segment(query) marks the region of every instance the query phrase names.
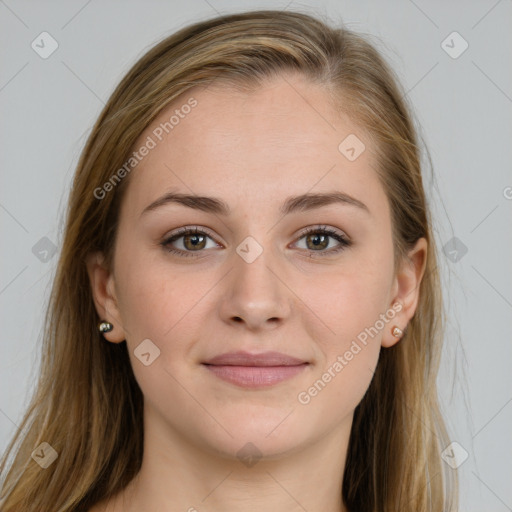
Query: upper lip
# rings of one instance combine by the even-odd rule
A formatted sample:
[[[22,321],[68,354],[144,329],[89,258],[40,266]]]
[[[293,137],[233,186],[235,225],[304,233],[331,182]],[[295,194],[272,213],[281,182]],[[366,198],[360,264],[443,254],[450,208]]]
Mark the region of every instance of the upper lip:
[[[307,364],[307,361],[274,351],[270,351],[257,354],[253,354],[242,351],[223,353],[204,362],[203,364],[222,366],[220,365],[243,366],[258,366],[262,367],[281,366],[295,366],[303,364]]]

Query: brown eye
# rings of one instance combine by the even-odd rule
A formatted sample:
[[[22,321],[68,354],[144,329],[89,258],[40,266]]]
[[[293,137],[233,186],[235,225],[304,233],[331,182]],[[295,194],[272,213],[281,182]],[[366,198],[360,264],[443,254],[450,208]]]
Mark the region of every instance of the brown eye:
[[[304,239],[306,247],[299,247],[302,249],[310,253],[311,256],[324,256],[332,255],[339,252],[352,245],[352,242],[342,233],[328,227],[322,226],[323,227],[309,228],[303,232],[297,243]],[[330,247],[331,239],[335,241],[334,245]]]
[[[204,249],[206,242],[206,237],[202,235],[196,234],[191,234],[183,236],[183,244],[187,250],[193,250]]]
[[[313,234],[306,236],[306,244],[309,249],[314,250],[321,249],[325,249],[329,244],[329,236],[322,234]]]
[[[197,228],[182,228],[181,230],[167,238],[161,243],[162,247],[167,251],[182,256],[196,256],[203,252],[204,249],[214,248],[218,248],[219,246],[209,234]],[[207,246],[209,240],[211,241],[211,245]]]

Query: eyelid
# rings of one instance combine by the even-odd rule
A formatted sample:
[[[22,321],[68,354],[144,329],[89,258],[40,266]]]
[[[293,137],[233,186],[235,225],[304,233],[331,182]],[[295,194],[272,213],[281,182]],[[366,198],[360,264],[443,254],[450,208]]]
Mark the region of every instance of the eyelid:
[[[326,258],[330,256],[337,255],[346,249],[352,246],[353,244],[352,240],[347,236],[345,232],[333,227],[325,225],[313,225],[303,228],[293,244],[295,244],[310,234],[320,233],[337,241],[337,246],[331,248],[327,250],[323,250],[317,251],[309,249],[301,249],[301,252],[308,254],[308,258]]]
[[[172,238],[181,236],[196,231],[199,233],[203,232],[216,241],[217,235],[212,233],[214,232],[205,226],[194,225],[177,228],[177,230],[168,234],[163,237],[164,242]],[[351,241],[350,238],[345,231],[323,224],[315,224],[302,228],[296,236],[296,240],[314,231],[331,231],[346,239],[347,243]]]
[[[218,244],[220,245],[221,243],[217,241],[218,236],[214,232],[205,226],[193,225],[178,228],[170,233],[165,235],[163,238],[163,242],[167,242],[175,238],[179,238],[188,234],[194,234],[194,233],[207,235]]]
[[[306,236],[312,233],[322,233],[327,236],[334,239],[338,242],[338,246],[324,251],[321,250],[317,251],[306,249],[301,249],[301,252],[309,253],[310,257],[321,257],[336,254],[351,246],[353,242],[344,231],[338,229],[327,225],[317,225],[305,226],[296,236],[292,244],[295,244]],[[198,255],[205,252],[205,249],[194,251],[185,251],[181,249],[175,249],[169,244],[187,235],[194,234],[205,235],[212,240],[218,245],[223,245],[218,242],[210,229],[203,226],[192,225],[179,228],[175,231],[165,236],[160,244],[166,251],[184,256],[194,256],[199,257]]]
[[[193,255],[195,251],[198,253],[205,252],[205,250],[193,251],[184,251],[180,249],[176,249],[171,246],[171,243],[184,237],[184,236],[196,234],[206,236],[212,240],[217,246],[223,246],[223,244],[217,241],[217,236],[213,234],[211,230],[203,226],[191,225],[193,226],[187,226],[181,227],[174,231],[164,236],[162,240],[159,244],[167,251],[173,253],[188,255]]]
[[[312,232],[323,231],[329,232],[337,235],[343,238],[348,242],[351,242],[350,237],[346,233],[346,232],[342,230],[328,225],[322,224],[314,224],[316,225],[307,226],[301,229],[301,230],[297,236],[299,239],[306,235]]]

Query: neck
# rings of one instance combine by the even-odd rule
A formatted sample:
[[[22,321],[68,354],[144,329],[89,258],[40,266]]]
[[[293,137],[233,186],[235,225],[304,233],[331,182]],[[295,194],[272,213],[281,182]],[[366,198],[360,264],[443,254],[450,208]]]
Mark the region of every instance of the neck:
[[[155,510],[199,512],[203,510],[219,511],[233,509],[234,504],[238,512],[252,512],[266,510],[289,512],[319,510],[326,512],[347,512],[342,503],[341,494],[342,481],[352,417],[348,418],[338,429],[311,443],[294,451],[261,458],[254,445],[245,445],[246,457],[234,458],[191,442],[173,429],[150,407],[145,407],[144,457],[140,472],[118,499],[119,507],[115,511]]]

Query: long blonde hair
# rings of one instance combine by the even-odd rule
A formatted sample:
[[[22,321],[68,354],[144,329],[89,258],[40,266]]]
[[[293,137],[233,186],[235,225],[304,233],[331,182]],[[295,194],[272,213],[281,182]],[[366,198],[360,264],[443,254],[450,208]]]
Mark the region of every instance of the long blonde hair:
[[[440,359],[444,317],[435,243],[421,176],[420,151],[411,116],[395,74],[367,38],[301,12],[257,11],[219,17],[183,28],[149,50],[130,70],[113,93],[92,130],[78,164],[70,194],[61,251],[45,321],[40,375],[32,401],[2,460],[0,470],[3,480],[0,501],[2,512],[39,511],[49,512],[83,511],[123,489],[140,469],[143,453],[143,397],[132,371],[125,344],[106,343],[97,329],[98,319],[85,262],[89,253],[102,250],[111,266],[120,204],[129,176],[100,200],[93,194],[127,161],[138,137],[164,108],[193,86],[225,81],[241,87],[258,86],[265,79],[288,71],[300,73],[332,94],[344,112],[368,130],[378,149],[378,172],[391,206],[396,266],[421,236],[428,241],[427,267],[420,288],[419,303],[400,343],[382,351],[374,377],[364,398],[355,411],[341,493],[348,510],[360,512],[456,511],[458,500],[456,472],[444,466],[440,454],[449,442],[438,401],[436,380]],[[57,461],[44,470],[30,456],[41,442],[48,442],[58,454]]]

